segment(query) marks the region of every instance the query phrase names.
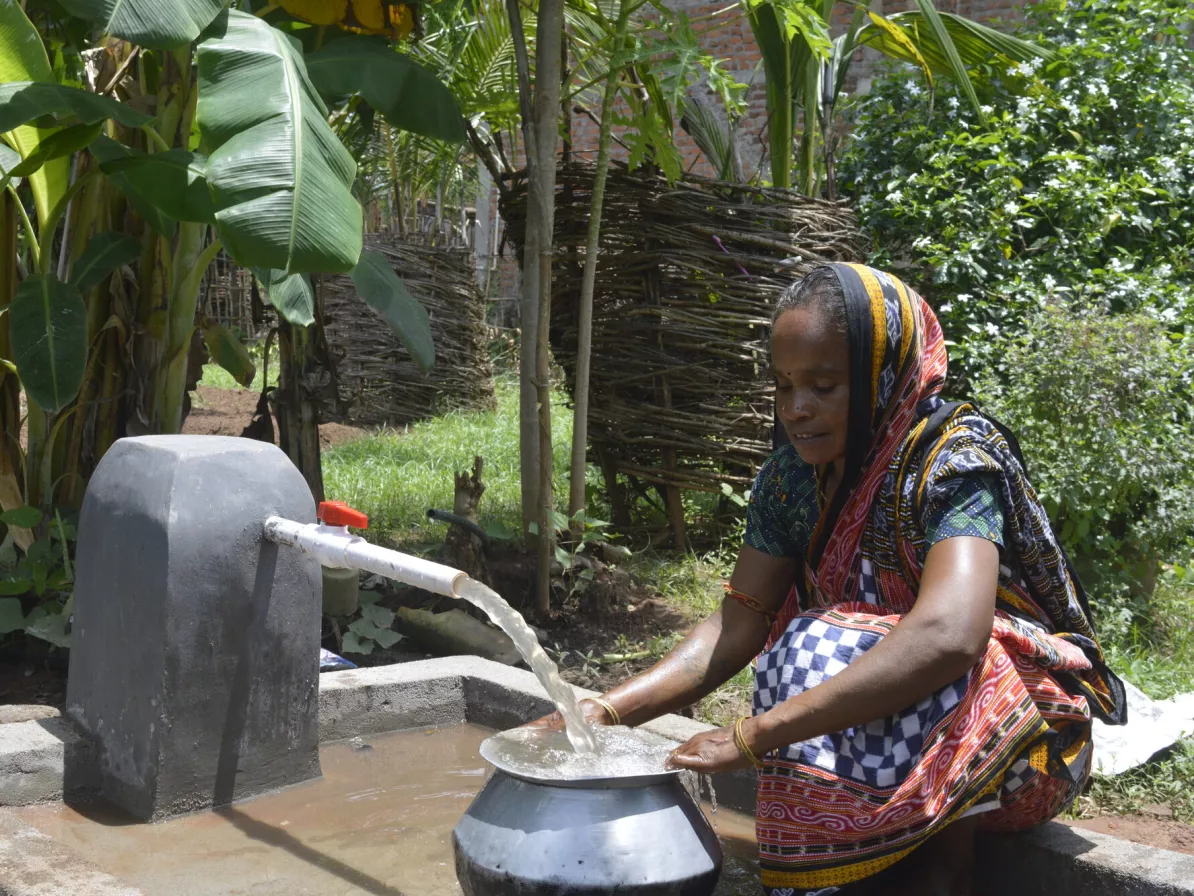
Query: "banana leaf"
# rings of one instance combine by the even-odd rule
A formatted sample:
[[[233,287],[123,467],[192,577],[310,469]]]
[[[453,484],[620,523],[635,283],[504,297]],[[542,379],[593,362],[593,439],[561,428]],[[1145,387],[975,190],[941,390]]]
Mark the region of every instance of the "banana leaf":
[[[409,55],[397,51],[384,40],[367,36],[350,36],[335,40],[306,58],[307,69],[315,86],[326,96],[344,96],[358,93],[393,126],[418,134],[454,143],[463,143],[466,138],[464,122],[456,99],[439,78]]]
[[[37,81],[53,83],[54,77],[41,37],[16,0],[0,0],[0,83]],[[69,165],[64,157],[49,162],[28,178],[38,220],[45,221],[68,187]],[[5,141],[24,158],[35,152],[42,141],[50,135],[50,130],[29,126],[22,126],[1,135]]]
[[[139,127],[152,121],[152,117],[142,114],[129,106],[112,99],[94,94],[82,89],[37,81],[0,83],[0,133],[23,125],[48,118],[56,119],[53,123],[73,123],[94,124],[110,118],[129,127]]]
[[[362,246],[362,212],[351,191],[357,165],[327,124],[327,111],[308,75],[298,42],[257,17],[237,11],[226,11],[217,19],[197,47],[199,94],[196,116],[202,147],[208,154],[206,177],[214,199],[216,228],[229,255],[242,266],[294,272],[347,272],[356,265]]]
[[[131,149],[108,137],[100,136],[89,149],[109,178],[155,228],[164,233],[173,229],[166,221],[214,223],[215,209],[205,177],[206,159],[201,155],[183,150],[173,150],[148,154]]]
[[[167,49],[193,42],[227,4],[229,0],[57,0],[72,15],[97,24],[102,32],[148,48]]]
[[[202,329],[203,339],[214,362],[231,375],[237,383],[246,388],[251,387],[256,371],[255,365],[244,344],[227,327],[217,322],[208,322]]]
[[[142,247],[141,241],[129,235],[112,231],[106,231],[90,238],[84,250],[72,266],[69,282],[81,295],[100,284],[111,272],[121,265],[130,264],[139,257]]]
[[[427,311],[407,290],[401,279],[396,275],[383,254],[368,249],[362,253],[359,263],[350,274],[359,297],[380,314],[392,331],[404,345],[420,369],[425,373],[433,368],[435,361],[434,343]]]
[[[24,390],[46,413],[55,413],[69,404],[77,395],[84,376],[87,353],[87,331],[86,310],[81,296],[75,287],[62,282],[52,275],[32,275],[22,281],[8,310],[13,355]]]
[[[75,152],[88,146],[102,131],[103,121],[90,124],[78,124],[56,131],[40,142],[34,151],[18,165],[12,169],[11,174],[21,177],[26,177],[41,169],[48,162],[71,155]]]
[[[253,269],[253,272],[270,303],[282,318],[291,324],[297,326],[305,326],[314,323],[315,294],[309,279],[305,274],[293,274],[287,275],[284,271],[267,269]]]

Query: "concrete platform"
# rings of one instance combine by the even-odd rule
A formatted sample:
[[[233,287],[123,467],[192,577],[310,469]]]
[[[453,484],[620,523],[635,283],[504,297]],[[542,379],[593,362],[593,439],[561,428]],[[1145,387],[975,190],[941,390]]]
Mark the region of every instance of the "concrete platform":
[[[413,728],[449,726],[467,722],[495,729],[509,728],[547,712],[551,704],[531,673],[474,657],[454,657],[326,674],[320,677],[319,736],[323,742]],[[1079,896],[1194,896],[1194,857],[1136,844],[1051,823],[1029,834],[985,838],[980,843],[980,876],[992,896]],[[0,806],[18,806],[62,800],[64,792],[84,796],[96,788],[95,762],[86,742],[61,719],[46,719],[0,726]],[[131,896],[139,892],[103,873],[20,820],[12,810],[0,809],[0,896],[53,896],[66,893]],[[715,784],[720,804],[749,813],[754,809],[754,773],[747,771],[716,777]],[[666,716],[645,727],[679,742],[709,727],[678,716]]]

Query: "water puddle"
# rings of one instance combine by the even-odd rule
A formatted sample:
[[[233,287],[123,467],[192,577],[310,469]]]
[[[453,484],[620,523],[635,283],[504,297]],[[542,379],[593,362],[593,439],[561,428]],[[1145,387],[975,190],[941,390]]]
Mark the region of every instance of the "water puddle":
[[[22,818],[93,864],[151,896],[459,896],[451,845],[451,831],[490,773],[477,750],[492,731],[465,724],[447,729],[392,733],[321,746],[323,778],[214,812],[203,812],[155,825],[138,824],[109,810],[38,806],[19,810]],[[726,851],[726,865],[716,896],[758,896],[758,879],[754,864],[753,820],[722,807],[717,810],[717,826]]]

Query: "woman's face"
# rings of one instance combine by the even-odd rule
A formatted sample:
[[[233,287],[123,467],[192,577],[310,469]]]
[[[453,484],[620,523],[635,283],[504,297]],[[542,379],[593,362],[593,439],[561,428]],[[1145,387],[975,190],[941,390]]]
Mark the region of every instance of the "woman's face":
[[[776,381],[776,396],[779,419],[799,455],[807,463],[821,466],[845,459],[849,404],[849,362],[847,336],[833,323],[829,316],[814,305],[792,309],[782,313],[772,328],[771,341],[772,371]]]

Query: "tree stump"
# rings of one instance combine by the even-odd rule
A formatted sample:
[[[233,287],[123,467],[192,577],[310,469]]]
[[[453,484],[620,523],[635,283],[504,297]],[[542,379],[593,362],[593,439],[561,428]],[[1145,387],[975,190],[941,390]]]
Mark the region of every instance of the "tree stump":
[[[450,523],[445,542],[445,554],[448,565],[463,571],[473,578],[487,585],[491,585],[484,544],[479,536],[459,523]],[[483,458],[475,455],[471,476],[467,471],[456,473],[454,479],[455,484],[453,514],[457,517],[475,524],[478,520],[478,504],[486,488],[482,480]]]

